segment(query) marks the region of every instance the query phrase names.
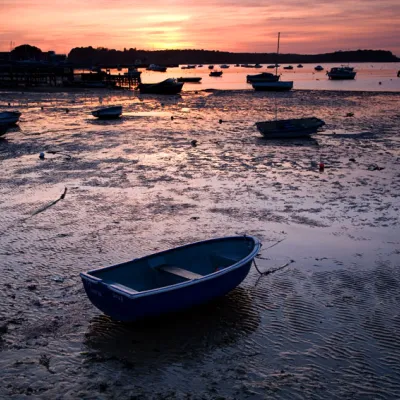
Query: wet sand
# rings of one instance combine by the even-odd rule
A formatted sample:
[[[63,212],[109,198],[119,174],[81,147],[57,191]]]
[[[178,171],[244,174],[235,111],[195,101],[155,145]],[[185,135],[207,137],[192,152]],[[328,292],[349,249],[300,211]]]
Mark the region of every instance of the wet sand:
[[[400,191],[400,94],[392,93],[296,91],[291,93],[273,94],[244,91],[220,91],[189,93],[174,97],[142,96],[129,92],[114,93],[101,91],[88,93],[2,93],[0,107],[10,103],[22,112],[20,124],[0,140],[0,246],[2,273],[0,277],[0,398],[87,399],[242,399],[284,398],[337,399],[391,399],[400,397],[400,295],[400,231],[399,227]],[[289,266],[261,278],[254,267],[244,282],[227,297],[187,312],[132,324],[115,323],[93,307],[85,295],[78,272],[130,259],[181,244],[213,237],[244,233],[258,236],[264,244],[256,264],[263,272],[294,260]],[[253,123],[275,117],[275,111],[280,118],[314,115],[325,120],[327,129],[313,139],[284,142],[262,140]],[[123,104],[125,116],[117,121],[97,122],[89,112],[101,104]],[[35,212],[59,197],[67,186],[66,198],[34,216]],[[315,165],[322,160],[326,168],[321,173]],[[39,152],[45,152],[45,160],[39,160]]]

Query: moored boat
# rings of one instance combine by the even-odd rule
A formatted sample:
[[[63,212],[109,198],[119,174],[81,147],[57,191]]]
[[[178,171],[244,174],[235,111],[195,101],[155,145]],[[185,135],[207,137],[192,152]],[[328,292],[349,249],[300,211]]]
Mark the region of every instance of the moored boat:
[[[262,72],[262,73],[254,75],[247,75],[246,79],[248,80],[246,81],[250,83],[255,82],[275,82],[279,80],[281,76],[266,72]]]
[[[214,65],[209,65],[208,67],[211,71],[214,67]]]
[[[143,94],[164,94],[168,95],[180,93],[184,84],[183,82],[177,82],[177,79],[170,78],[158,83],[147,84],[141,83],[136,88]]]
[[[297,67],[298,68],[303,68],[303,65],[302,64],[298,64]]]
[[[107,107],[99,109],[92,111],[92,115],[100,119],[115,119],[120,117],[122,113],[122,106],[110,106],[112,107]]]
[[[180,77],[176,79],[178,80],[176,81],[180,82],[195,83],[196,83],[200,82],[202,78],[200,77]]]
[[[223,72],[224,71],[211,71],[209,75],[211,77],[218,77],[222,76]]]
[[[221,66],[220,64],[220,68],[225,69],[229,68],[230,66],[226,64],[222,64]]]
[[[325,69],[320,65],[316,66],[314,69],[317,71],[321,71]]]
[[[287,139],[301,137],[307,137],[318,131],[318,129],[325,125],[324,121],[315,117],[311,117],[307,118],[297,118],[281,120],[275,120],[259,122],[256,122],[257,128],[266,139]]]
[[[330,80],[352,80],[356,77],[356,72],[350,67],[334,67],[330,69],[330,70],[327,74]]]
[[[165,72],[167,71],[167,67],[159,65],[154,64],[150,64],[146,69],[152,71]]]
[[[22,114],[18,111],[2,111],[4,112],[0,112],[0,125],[6,126],[10,126],[15,124],[18,122],[21,115]]]
[[[291,65],[283,67],[283,69],[289,70],[293,70],[293,67],[294,66]]]
[[[183,310],[209,301],[226,294],[240,284],[246,277],[251,267],[252,261],[259,251],[261,244],[257,238],[250,236],[234,236],[207,240],[182,246],[120,264],[94,270],[80,274],[86,293],[91,302],[100,310],[114,319],[124,321],[134,321],[138,319]]]
[[[280,81],[270,82],[262,81],[260,82],[253,82],[252,84],[253,88],[257,91],[288,91],[292,89],[293,87],[293,81]]]

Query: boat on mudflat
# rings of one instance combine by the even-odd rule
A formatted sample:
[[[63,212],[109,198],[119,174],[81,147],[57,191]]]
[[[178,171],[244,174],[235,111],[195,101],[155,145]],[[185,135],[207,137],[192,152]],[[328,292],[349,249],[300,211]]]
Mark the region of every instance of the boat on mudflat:
[[[263,73],[252,75],[247,75],[246,79],[248,80],[246,81],[250,83],[255,82],[275,82],[279,80],[280,79],[280,75],[278,75],[266,72],[261,72]]]
[[[261,81],[259,82],[252,82],[252,84],[253,88],[257,91],[288,91],[292,89],[293,87],[293,81],[279,81],[271,82]]]
[[[92,115],[100,119],[115,119],[120,117],[122,113],[122,106],[110,106],[112,107],[108,107],[99,109],[92,111]]]
[[[120,264],[93,270],[80,274],[86,293],[91,302],[101,311],[115,320],[126,321],[133,321],[143,318],[187,309],[210,301],[218,297],[223,296],[235,288],[245,279],[260,248],[261,244],[257,238],[250,236],[233,236],[202,241],[178,247],[150,255]]]
[[[330,69],[330,70],[327,74],[330,80],[352,80],[356,77],[356,73],[352,67],[334,67]]]
[[[315,117],[309,117],[307,118],[298,118],[257,122],[256,123],[257,128],[262,135],[267,139],[288,139],[302,137],[307,137],[318,131],[318,129],[325,125],[324,121]]]
[[[17,123],[18,122],[21,115],[22,114],[18,111],[2,111],[4,112],[0,112],[0,126],[11,126]]]
[[[185,82],[177,82],[177,79],[170,78],[158,83],[147,84],[141,83],[136,88],[143,94],[165,94],[167,95],[176,94],[180,93]]]
[[[196,83],[200,82],[202,78],[200,77],[180,77],[176,79],[178,80],[176,81],[180,82],[195,83]]]

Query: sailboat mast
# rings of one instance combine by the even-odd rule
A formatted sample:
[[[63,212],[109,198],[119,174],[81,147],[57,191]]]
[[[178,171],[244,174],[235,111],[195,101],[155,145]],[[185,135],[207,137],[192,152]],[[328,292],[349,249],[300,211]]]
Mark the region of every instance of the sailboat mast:
[[[280,32],[278,32],[278,37],[277,50],[276,65],[275,64],[276,68],[276,74],[277,76],[278,64],[279,48],[280,40]]]

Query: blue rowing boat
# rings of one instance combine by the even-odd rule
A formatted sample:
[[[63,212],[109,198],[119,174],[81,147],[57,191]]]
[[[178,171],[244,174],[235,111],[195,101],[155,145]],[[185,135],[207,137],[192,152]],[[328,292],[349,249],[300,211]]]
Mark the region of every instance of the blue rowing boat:
[[[257,238],[250,236],[234,236],[214,239],[198,242],[171,249],[120,264],[94,270],[80,274],[86,292],[91,302],[100,310],[114,319],[122,321],[132,321],[146,317],[179,311],[211,300],[224,295],[240,284],[248,274],[253,260],[262,245]]]

